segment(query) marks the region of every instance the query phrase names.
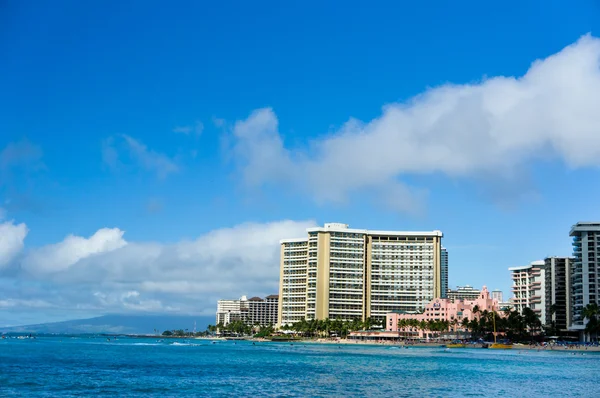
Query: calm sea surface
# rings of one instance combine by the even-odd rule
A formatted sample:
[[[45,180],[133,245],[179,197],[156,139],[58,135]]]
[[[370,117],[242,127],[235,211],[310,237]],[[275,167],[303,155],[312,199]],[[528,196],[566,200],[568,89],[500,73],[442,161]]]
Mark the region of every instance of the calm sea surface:
[[[600,397],[600,354],[589,353],[574,355],[570,353],[465,349],[420,348],[402,349],[388,347],[275,343],[221,342],[214,344],[206,340],[187,340],[158,342],[153,339],[135,339],[125,338],[109,342],[104,338],[52,338],[30,340],[0,340],[0,396],[50,397],[97,396],[143,397],[150,396],[258,396],[262,397],[329,396],[449,397],[454,396],[561,397]]]

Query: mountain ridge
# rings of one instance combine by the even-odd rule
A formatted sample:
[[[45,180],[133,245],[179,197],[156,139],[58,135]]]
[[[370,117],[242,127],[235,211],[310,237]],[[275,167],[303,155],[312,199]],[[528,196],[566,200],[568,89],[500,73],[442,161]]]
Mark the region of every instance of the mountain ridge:
[[[164,315],[128,315],[112,314],[92,318],[78,319],[56,322],[35,324],[7,327],[0,327],[0,333],[38,333],[53,334],[76,333],[84,334],[89,333],[128,334],[154,334],[156,329],[160,334],[165,330],[175,330],[180,329],[192,331],[196,325],[196,331],[204,331],[208,325],[215,322],[214,316]]]

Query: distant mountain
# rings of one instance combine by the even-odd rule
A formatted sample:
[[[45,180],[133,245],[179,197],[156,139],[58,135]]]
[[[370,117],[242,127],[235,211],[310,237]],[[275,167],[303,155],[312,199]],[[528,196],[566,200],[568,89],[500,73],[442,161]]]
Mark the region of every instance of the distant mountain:
[[[155,329],[161,333],[165,330],[181,329],[190,331],[194,330],[194,322],[196,322],[196,331],[204,331],[208,325],[215,323],[215,318],[211,316],[179,316],[157,315],[108,315],[87,319],[83,319],[41,324],[0,328],[0,332],[5,333],[27,333],[70,334],[100,333],[121,334],[153,334]]]

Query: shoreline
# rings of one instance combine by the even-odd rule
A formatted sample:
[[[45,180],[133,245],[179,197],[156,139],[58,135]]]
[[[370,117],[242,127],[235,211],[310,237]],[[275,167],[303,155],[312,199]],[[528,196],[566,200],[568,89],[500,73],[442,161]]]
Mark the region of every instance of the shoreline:
[[[361,345],[376,346],[399,347],[440,348],[446,348],[446,343],[439,342],[423,343],[411,343],[407,344],[403,343],[391,342],[367,341],[342,339],[338,340],[332,340],[320,338],[318,339],[307,339],[287,341],[274,341],[266,339],[259,339],[249,338],[248,341],[258,342],[279,343],[291,343],[337,345]],[[600,352],[600,347],[596,347],[576,346],[572,348],[565,346],[548,345],[546,346],[533,346],[525,344],[520,344],[516,343],[512,348],[505,350],[520,351],[524,350],[531,351],[575,352]],[[481,344],[468,344],[466,349],[483,349]],[[459,350],[463,348],[449,348],[452,350]]]

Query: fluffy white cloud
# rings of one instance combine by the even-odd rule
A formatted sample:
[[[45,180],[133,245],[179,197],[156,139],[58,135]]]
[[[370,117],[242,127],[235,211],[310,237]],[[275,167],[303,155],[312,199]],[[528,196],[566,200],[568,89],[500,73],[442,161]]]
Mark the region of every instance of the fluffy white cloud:
[[[178,126],[173,129],[173,132],[186,135],[191,135],[189,134],[193,133],[198,136],[201,135],[204,129],[204,125],[201,121],[196,121],[194,125]]]
[[[22,263],[23,268],[33,273],[45,273],[61,271],[67,269],[81,260],[93,255],[109,252],[125,246],[127,243],[123,238],[124,232],[116,228],[111,229],[103,228],[98,231],[88,238],[70,235],[61,242],[56,244],[49,245],[33,250],[26,255]]]
[[[123,230],[102,228],[88,238],[70,235],[60,242],[26,251],[19,261],[12,261],[12,273],[5,273],[4,283],[0,277],[0,306],[16,310],[20,307],[47,307],[53,311],[75,310],[88,313],[109,312],[168,312],[213,314],[218,298],[235,298],[241,295],[264,295],[277,293],[279,274],[279,239],[305,236],[305,229],[316,225],[311,221],[280,221],[268,223],[248,223],[209,232],[195,239],[167,245],[149,242],[126,242]]]
[[[24,240],[28,233],[28,230],[25,224],[16,224],[12,221],[8,221],[0,224],[0,269],[7,267],[16,256],[20,253],[24,246]]]
[[[113,170],[119,169],[124,165],[123,160],[127,157],[129,162],[150,172],[156,173],[157,177],[162,179],[173,173],[177,172],[180,169],[175,160],[164,154],[151,150],[141,142],[127,135],[115,137],[110,137],[103,142],[102,149],[102,156],[103,162]]]
[[[542,159],[558,159],[573,167],[600,166],[600,113],[596,110],[600,100],[600,39],[588,35],[548,58],[534,62],[522,77],[492,77],[475,84],[447,85],[430,89],[404,103],[385,105],[381,116],[367,122],[350,119],[338,132],[312,142],[309,151],[296,151],[285,147],[278,129],[278,119],[271,109],[261,109],[253,112],[246,120],[237,122],[234,127],[234,153],[248,185],[259,186],[271,183],[287,184],[309,194],[317,201],[342,201],[353,192],[369,188],[378,197],[400,210],[412,210],[421,202],[419,193],[403,185],[401,178],[409,174],[438,173],[459,177],[495,176],[510,180],[531,161]]]

